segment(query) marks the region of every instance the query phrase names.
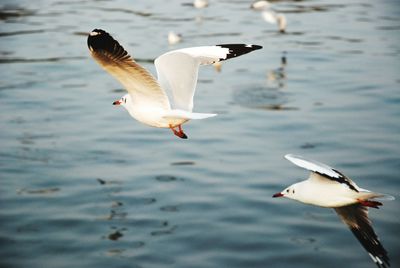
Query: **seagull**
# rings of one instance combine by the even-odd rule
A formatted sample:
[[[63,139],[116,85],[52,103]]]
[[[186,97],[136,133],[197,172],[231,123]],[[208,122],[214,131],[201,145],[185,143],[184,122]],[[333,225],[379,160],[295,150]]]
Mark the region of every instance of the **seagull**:
[[[209,5],[208,0],[194,0],[193,5],[195,8],[199,8],[198,9],[207,7]]]
[[[172,45],[176,44],[182,41],[182,36],[183,35],[179,34],[174,33],[176,32],[170,31],[168,35],[168,42],[171,46]]]
[[[262,10],[268,8],[270,8],[270,4],[271,5],[268,1],[264,0],[257,0],[251,4],[250,8],[256,10]]]
[[[270,3],[268,1],[264,0],[257,0],[251,4],[250,8],[256,11],[261,11],[262,16],[265,21],[271,24],[277,24],[278,28],[281,33],[285,33],[287,24],[287,22],[286,18],[284,14],[275,12],[272,8]]]
[[[98,63],[102,67],[121,83],[129,93],[113,103],[113,105],[122,105],[133,118],[147,125],[160,128],[169,128],[178,137],[187,139],[187,135],[182,131],[182,124],[192,119],[203,119],[215,116],[217,114],[205,113],[193,113],[193,99],[197,82],[199,65],[207,65],[242,55],[263,47],[249,44],[230,44],[185,48],[171,51],[164,54],[155,59],[155,66],[157,70],[158,80],[153,77],[146,69],[139,65],[109,33],[100,29],[94,29],[88,36],[87,42],[91,55]]]
[[[267,10],[262,11],[262,16],[265,21],[272,24],[277,24],[278,26],[278,28],[281,33],[285,33],[287,25],[287,23],[286,16],[283,14],[282,13],[278,13],[270,9],[265,9]]]
[[[288,187],[281,192],[274,194],[273,197],[284,197],[298,201],[307,204],[334,209],[341,219],[350,229],[368,253],[377,266],[381,268],[390,266],[389,259],[387,252],[382,245],[372,227],[371,222],[368,217],[368,207],[377,208],[383,204],[373,199],[379,198],[393,201],[394,197],[387,195],[373,192],[360,188],[349,178],[337,170],[322,163],[312,160],[307,159],[301,156],[290,154],[286,154],[285,158],[298,166],[310,171],[311,173],[308,179],[294,184]]]

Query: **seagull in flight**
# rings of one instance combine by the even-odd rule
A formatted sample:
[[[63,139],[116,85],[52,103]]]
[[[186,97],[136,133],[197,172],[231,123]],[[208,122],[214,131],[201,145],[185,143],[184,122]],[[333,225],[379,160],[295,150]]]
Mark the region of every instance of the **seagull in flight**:
[[[155,59],[155,66],[157,70],[158,81],[145,68],[138,64],[110,34],[100,29],[94,29],[88,36],[87,43],[91,54],[98,64],[115,78],[124,86],[128,93],[112,104],[117,105],[122,105],[134,119],[151,127],[168,128],[177,136],[183,139],[187,139],[187,135],[182,131],[182,124],[192,119],[203,119],[215,116],[217,114],[205,113],[193,113],[193,99],[197,82],[199,65],[208,65],[242,55],[261,48],[262,46],[247,44],[227,44],[186,48],[171,51],[164,54]]]
[[[393,201],[394,197],[387,195],[373,192],[360,188],[349,178],[337,170],[322,163],[299,156],[291,154],[286,154],[285,158],[294,164],[307,170],[312,171],[308,179],[294,184],[288,187],[281,192],[274,194],[273,197],[284,197],[298,201],[307,204],[334,209],[341,219],[350,229],[368,253],[378,267],[383,268],[390,266],[388,254],[379,240],[368,217],[368,207],[377,208],[383,204],[373,199],[379,198]]]

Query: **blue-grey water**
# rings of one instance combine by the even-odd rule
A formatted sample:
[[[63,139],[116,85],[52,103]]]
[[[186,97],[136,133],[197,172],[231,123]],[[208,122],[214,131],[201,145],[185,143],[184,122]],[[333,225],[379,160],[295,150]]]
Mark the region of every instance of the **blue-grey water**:
[[[379,210],[371,210],[369,214],[375,229],[390,256],[392,267],[400,267],[400,212],[399,208],[400,162],[400,5],[397,0],[380,1],[364,0],[280,1],[272,4],[288,18],[287,34],[279,34],[274,25],[267,24],[258,12],[249,9],[251,1],[210,0],[209,8],[198,10],[183,1],[127,1],[1,0],[0,8],[0,267],[271,267],[375,267],[369,256],[332,210],[308,206],[286,199],[272,199],[272,194],[308,176],[307,172],[293,165],[282,157],[287,153],[300,154],[333,166],[355,180],[360,187],[394,195],[398,200],[388,202]],[[110,104],[125,94],[121,85],[99,67],[89,55],[85,36],[94,28],[106,29],[144,66],[155,73],[152,60],[168,50],[192,46],[242,42],[263,45],[263,49],[223,63],[220,73],[211,66],[201,68],[195,102],[195,111],[219,113],[215,118],[190,122],[183,127],[190,139],[181,141],[168,130],[151,128],[134,121],[124,109]],[[167,35],[170,30],[183,34],[183,42],[173,46],[167,44]]]

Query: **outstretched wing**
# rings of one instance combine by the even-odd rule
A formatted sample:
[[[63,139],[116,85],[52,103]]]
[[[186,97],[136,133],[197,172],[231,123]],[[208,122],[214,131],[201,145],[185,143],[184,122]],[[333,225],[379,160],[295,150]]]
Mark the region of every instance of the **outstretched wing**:
[[[310,179],[327,179],[341,183],[345,184],[352,190],[359,193],[360,188],[349,178],[337,170],[327,165],[314,160],[308,159],[298,155],[288,154],[284,157],[296,165],[303,168],[316,173],[322,176],[314,176],[311,173]]]
[[[359,204],[352,205],[336,208],[334,209],[344,223],[347,225],[365,249],[369,254],[378,267],[383,268],[391,265],[389,263],[389,258],[387,252],[382,245],[372,227],[371,222],[368,217],[368,208]]]
[[[197,82],[199,65],[206,65],[225,60],[245,54],[257,49],[261,49],[262,46],[241,44],[226,44],[224,45],[194,47],[181,49],[168,52],[158,57],[155,61],[155,65],[157,70],[158,82],[168,95],[171,102],[171,106],[175,109],[185,110],[191,112],[193,109],[193,99]]]
[[[164,91],[160,87],[158,83],[148,71],[134,61],[133,59],[117,41],[106,32],[100,29],[95,29],[88,35],[87,43],[92,56],[100,65],[123,85],[135,101],[136,98],[156,105],[166,109],[170,107],[168,99]]]

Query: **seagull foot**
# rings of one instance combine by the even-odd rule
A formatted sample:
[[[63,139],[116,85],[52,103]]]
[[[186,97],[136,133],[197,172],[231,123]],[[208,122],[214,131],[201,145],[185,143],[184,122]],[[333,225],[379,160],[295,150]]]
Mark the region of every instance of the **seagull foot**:
[[[178,129],[177,131],[174,127],[173,128],[171,124],[169,127],[173,132],[174,134],[175,135],[181,138],[182,139],[187,139],[188,137],[183,131],[180,124],[178,127]]]
[[[378,209],[380,208],[378,207],[383,205],[381,202],[368,200],[359,200],[359,202],[361,205],[374,208]]]
[[[178,131],[176,134],[174,131],[174,134],[182,139],[186,139],[189,137],[182,131]]]

